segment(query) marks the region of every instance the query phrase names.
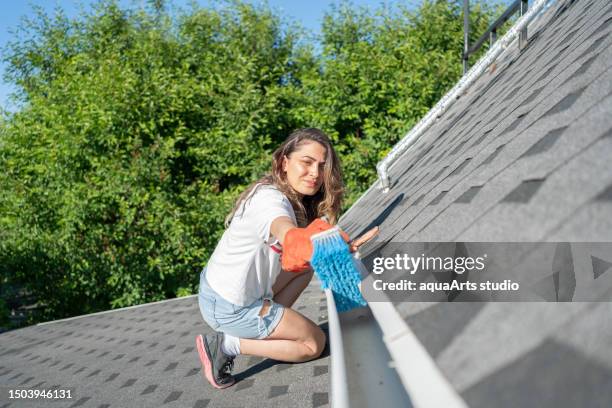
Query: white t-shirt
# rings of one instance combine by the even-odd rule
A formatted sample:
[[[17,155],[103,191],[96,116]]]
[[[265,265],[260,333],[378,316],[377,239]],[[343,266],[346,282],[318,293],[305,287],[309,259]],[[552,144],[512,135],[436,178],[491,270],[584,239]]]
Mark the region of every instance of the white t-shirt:
[[[263,297],[273,297],[272,287],[281,270],[279,248],[271,246],[277,240],[269,235],[271,224],[276,218],[284,216],[289,217],[296,223],[295,215],[291,204],[284,194],[275,187],[270,185],[258,185],[250,197],[242,203],[236,212],[229,227],[225,231],[215,249],[207,265],[206,278],[211,288],[228,301],[239,306],[246,306]]]

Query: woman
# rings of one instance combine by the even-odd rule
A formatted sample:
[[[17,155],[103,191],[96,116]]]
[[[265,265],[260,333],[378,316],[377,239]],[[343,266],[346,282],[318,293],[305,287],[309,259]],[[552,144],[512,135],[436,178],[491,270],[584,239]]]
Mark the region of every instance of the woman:
[[[274,153],[271,172],[248,188],[239,197],[233,210],[226,219],[226,229],[200,278],[199,306],[205,322],[217,332],[211,335],[197,336],[196,343],[206,378],[216,388],[225,388],[235,383],[231,373],[234,357],[239,354],[260,356],[287,362],[303,362],[319,357],[326,343],[325,334],[315,323],[291,308],[295,301],[311,280],[313,273],[308,263],[311,253],[309,236],[330,227],[337,222],[343,196],[342,177],[338,158],[327,136],[316,128],[295,130]],[[374,231],[352,245],[353,250],[375,234]],[[319,219],[325,216],[330,225]]]

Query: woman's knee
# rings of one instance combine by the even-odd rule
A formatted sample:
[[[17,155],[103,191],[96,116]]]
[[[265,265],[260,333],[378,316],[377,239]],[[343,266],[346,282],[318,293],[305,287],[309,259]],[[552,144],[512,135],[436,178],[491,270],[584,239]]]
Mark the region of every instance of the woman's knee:
[[[325,333],[319,328],[318,329],[317,346],[318,353],[316,357],[318,357],[321,355],[325,348],[327,340]]]
[[[326,336],[324,332],[318,327],[316,327],[316,330],[314,330],[311,337],[307,340],[307,345],[310,351],[308,355],[308,359],[313,359],[317,358],[321,355],[325,348],[326,342]]]

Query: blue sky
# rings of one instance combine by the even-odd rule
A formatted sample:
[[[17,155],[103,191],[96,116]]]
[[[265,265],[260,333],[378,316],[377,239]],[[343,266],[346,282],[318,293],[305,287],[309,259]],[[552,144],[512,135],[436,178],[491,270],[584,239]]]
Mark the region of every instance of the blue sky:
[[[0,51],[10,40],[14,38],[10,31],[18,26],[22,17],[33,15],[33,6],[40,6],[49,14],[53,13],[54,9],[58,6],[62,8],[68,16],[77,16],[82,6],[86,11],[91,9],[91,5],[97,2],[96,0],[15,0],[3,2],[0,18]],[[330,5],[339,2],[326,0],[268,0],[267,4],[280,14],[300,22],[305,28],[318,34],[324,12],[329,9]],[[0,107],[13,111],[17,108],[9,101],[9,94],[14,91],[13,87],[0,78]],[[368,6],[375,9],[383,2],[379,0],[351,0],[351,3],[357,6]],[[137,6],[148,4],[143,0],[119,0],[120,4],[125,7]],[[190,0],[175,0],[170,2],[175,6],[187,8],[190,3]],[[197,0],[196,3],[204,7],[210,7],[213,1]],[[403,5],[417,4],[417,0],[402,0]],[[4,73],[7,64],[0,62],[0,72]],[[399,3],[399,0],[386,0],[386,3],[391,5]],[[250,3],[259,4],[267,2],[251,0]]]
[[[40,6],[51,15],[57,6],[61,7],[68,16],[77,16],[82,6],[86,11],[91,9],[91,5],[97,2],[96,0],[13,0],[2,2],[2,11],[0,15],[0,52],[13,37],[10,31],[19,25],[21,17],[33,15],[33,6]],[[324,12],[330,9],[330,5],[339,3],[338,1],[320,0],[267,0],[268,4],[281,15],[300,22],[305,28],[316,34],[319,33]],[[13,111],[17,108],[9,101],[9,95],[15,89],[0,77],[0,107]],[[350,0],[350,3],[356,6],[366,6],[374,9],[380,7],[382,0]],[[387,0],[383,2],[392,7],[400,3],[408,7],[412,7],[420,3],[420,0]],[[147,4],[146,0],[118,0],[121,5],[127,7]],[[169,2],[175,6],[187,8],[191,0],[175,0]],[[204,7],[210,7],[214,0],[196,0],[195,2]],[[0,61],[0,73],[4,74],[6,65]],[[260,0],[247,0],[251,3],[256,4],[267,3]]]

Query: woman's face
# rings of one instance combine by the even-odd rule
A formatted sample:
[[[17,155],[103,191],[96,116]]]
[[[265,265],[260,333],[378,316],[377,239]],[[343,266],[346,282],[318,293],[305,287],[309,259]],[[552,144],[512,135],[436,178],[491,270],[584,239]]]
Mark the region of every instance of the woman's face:
[[[317,142],[313,141],[306,141],[287,157],[283,157],[283,170],[286,174],[287,181],[292,188],[301,195],[315,195],[319,190],[323,181],[323,172],[326,156],[326,150],[324,146]]]

